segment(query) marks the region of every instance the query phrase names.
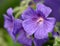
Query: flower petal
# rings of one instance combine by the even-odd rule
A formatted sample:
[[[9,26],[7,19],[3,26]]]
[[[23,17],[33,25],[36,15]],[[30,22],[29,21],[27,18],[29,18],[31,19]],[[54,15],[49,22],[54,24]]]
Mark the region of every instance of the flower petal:
[[[16,41],[16,38],[14,34],[12,33],[14,32],[8,31],[9,34],[14,41]]]
[[[38,26],[36,31],[34,35],[36,39],[37,38],[40,39],[47,38],[48,37],[48,33],[53,31],[53,29],[55,25],[55,18],[47,18],[47,20],[45,20],[42,24],[38,24],[40,25]]]
[[[39,12],[39,11],[43,13],[45,16],[46,17],[50,14],[52,10],[50,10],[52,9],[48,7],[41,3],[38,3],[37,6],[36,11]]]
[[[19,34],[19,35],[17,39],[18,42],[23,44],[26,45],[31,46],[32,44],[32,39],[31,38],[27,38],[27,37],[23,29],[22,29]]]
[[[13,28],[14,32],[13,30],[14,34],[15,34],[19,32],[22,27],[22,20],[18,19],[15,19],[14,24],[14,30]]]
[[[13,13],[12,7],[11,9],[10,7],[7,11],[7,15],[3,15],[4,17],[4,28],[6,28],[6,29],[11,37],[13,37],[11,38],[15,41],[16,38],[14,34],[13,34],[14,22],[14,18],[12,13]]]
[[[47,42],[48,38],[44,39],[36,39],[35,37],[34,42],[35,46],[43,46],[44,43]]]
[[[11,37],[12,37],[12,38],[15,42],[15,34],[14,36],[13,31],[14,21],[12,17],[12,20],[10,15],[10,17],[6,15],[4,15],[4,28],[6,28],[6,29]]]
[[[9,16],[5,15],[4,16],[4,26],[8,31],[12,31],[13,27],[13,21]]]
[[[13,13],[13,9],[11,8],[10,7],[7,11],[8,16],[9,15],[12,15]]]
[[[32,46],[30,45],[23,45],[26,46]]]
[[[27,33],[28,35],[32,35],[36,30],[35,30],[37,25],[36,24],[36,19],[28,19],[22,22],[24,23],[22,24],[24,29]]]
[[[22,18],[24,19],[36,17],[36,12],[30,7],[28,7],[22,14]]]
[[[41,1],[42,0],[33,0],[35,4],[36,3],[37,3]]]

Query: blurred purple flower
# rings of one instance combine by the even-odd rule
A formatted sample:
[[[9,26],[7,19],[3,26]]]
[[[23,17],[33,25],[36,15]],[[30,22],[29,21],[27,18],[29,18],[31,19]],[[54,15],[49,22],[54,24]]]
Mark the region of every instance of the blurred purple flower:
[[[15,37],[12,32],[13,32],[14,21],[14,17],[12,15],[13,13],[13,9],[11,8],[10,7],[7,11],[7,15],[4,14],[4,29],[5,27],[13,39],[15,39]]]
[[[15,19],[13,16],[13,9],[11,8],[10,7],[7,11],[7,15],[4,15],[4,28],[6,28],[8,32],[13,39],[14,41],[16,38],[16,34],[19,30],[17,29],[21,27],[21,20],[19,19]],[[17,32],[17,30],[18,30],[18,31]]]
[[[44,4],[50,7],[51,7],[53,12],[52,11],[51,16],[54,16],[58,22],[59,20],[60,22],[60,0],[44,0]]]
[[[36,3],[37,3],[41,1],[42,0],[32,0]]]
[[[14,41],[16,40],[17,42],[17,39],[20,43],[28,45],[32,44],[31,40],[26,37],[25,38],[25,33],[23,29],[22,28],[22,20],[18,19],[15,19],[13,16],[13,9],[11,8],[10,7],[7,11],[7,15],[4,15],[4,28],[6,28],[8,32]],[[19,36],[16,36],[17,35]],[[28,44],[28,42],[29,42],[29,43]]]
[[[38,38],[38,39],[43,39],[48,37],[48,33],[53,31],[54,25],[55,25],[55,18],[52,17],[48,17],[48,15],[51,13],[52,10],[50,8],[42,4],[37,4],[37,7],[36,10],[33,10],[30,6],[28,9],[27,9],[23,12],[22,17],[24,20],[22,24],[23,24],[23,27],[26,32],[30,36],[30,35],[33,35],[33,33],[35,38]],[[48,18],[47,17],[48,17]]]
[[[4,28],[6,28],[8,32],[13,39],[15,42],[15,40],[19,42],[20,43],[24,44],[26,46],[32,46],[32,42],[33,42],[35,46],[41,46],[39,45],[43,46],[41,45],[46,42],[46,39],[45,39],[41,40],[43,41],[42,43],[40,38],[40,40],[39,40],[35,38],[33,40],[33,38],[29,36],[29,38],[22,26],[22,20],[20,19],[15,19],[13,16],[13,9],[11,8],[10,7],[7,11],[7,15],[4,15]],[[39,43],[38,44],[38,42],[39,42]],[[40,45],[40,43],[41,43],[41,44]]]

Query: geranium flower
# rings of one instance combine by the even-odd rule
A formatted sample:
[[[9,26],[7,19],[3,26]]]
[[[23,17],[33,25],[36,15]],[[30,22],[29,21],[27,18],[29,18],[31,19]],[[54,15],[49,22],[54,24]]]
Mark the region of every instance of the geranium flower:
[[[13,9],[11,8],[10,7],[7,11],[7,15],[4,15],[4,28],[6,28],[8,32],[14,41],[17,41],[25,46],[32,46],[32,42],[33,42],[35,46],[41,46],[39,45],[43,46],[41,45],[46,42],[46,39],[40,39],[40,40],[35,38],[33,39],[34,38],[29,36],[28,38],[28,36],[23,28],[22,24],[22,20],[20,19],[15,19],[13,16]],[[42,41],[44,42],[41,42]]]
[[[24,20],[22,24],[23,24],[23,27],[25,31],[29,36],[34,34],[34,37],[38,39],[43,39],[48,37],[48,33],[53,31],[53,29],[55,25],[55,18],[51,17],[48,17],[48,16],[51,12],[52,11],[51,8],[48,7],[41,3],[39,4],[38,2],[36,10],[34,10],[30,7],[29,7],[23,12],[22,17]]]
[[[7,10],[7,14],[8,15],[4,14],[4,27],[8,32],[13,39],[14,41],[16,39],[16,35],[17,33],[19,30],[17,29],[20,28],[21,26],[21,20],[19,19],[15,19],[13,16],[13,10],[14,9],[10,8]],[[17,32],[16,30],[17,30],[18,30]]]

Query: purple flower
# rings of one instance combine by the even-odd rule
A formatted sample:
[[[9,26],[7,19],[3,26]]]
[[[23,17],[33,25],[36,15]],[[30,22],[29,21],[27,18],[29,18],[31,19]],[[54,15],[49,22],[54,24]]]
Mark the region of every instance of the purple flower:
[[[9,8],[7,11],[7,15],[4,15],[4,29],[5,27],[13,39],[15,39],[15,37],[12,32],[13,32],[14,21],[14,17],[12,16],[13,12],[12,8]]]
[[[52,10],[48,7],[42,4],[37,4],[37,6],[36,10],[34,10],[30,7],[23,12],[22,17],[24,20],[22,24],[24,29],[29,36],[34,34],[34,37],[38,39],[43,39],[48,37],[48,33],[53,31],[53,30],[55,23],[55,18],[51,17],[48,17],[48,16],[51,12]]]
[[[35,46],[41,46],[49,39],[45,38],[47,39],[39,39],[33,38],[30,36],[29,38],[26,33],[23,29],[20,29],[20,32],[17,39],[18,42],[26,46],[32,46],[32,41],[34,45]]]
[[[13,16],[13,9],[11,8],[10,7],[7,11],[7,15],[4,15],[4,28],[6,28],[8,32],[13,39],[15,42],[15,40],[22,44],[26,46],[32,46],[32,42],[33,42],[35,46],[41,46],[39,45],[43,46],[41,45],[46,42],[46,39],[45,39],[41,40],[43,41],[42,43],[40,38],[40,40],[39,40],[35,38],[33,39],[32,37],[28,36],[24,29],[23,30],[22,24],[22,20],[20,19],[15,19]],[[41,43],[41,44],[40,45],[40,43]]]
[[[4,14],[4,19],[5,23],[4,21],[4,27],[8,29],[7,30],[11,31],[10,30],[12,31],[13,30],[12,26],[13,28],[14,17],[12,15],[13,11],[12,8],[10,8],[7,10],[7,14],[8,15]]]
[[[33,36],[28,36],[28,34],[26,34],[26,33],[22,26],[20,27],[19,26],[21,25],[18,25],[14,24],[20,28],[16,28],[18,27],[14,28],[14,31],[17,31],[18,33],[17,32],[18,35],[16,39],[16,41],[26,46],[32,46],[32,42],[33,42],[35,46],[40,46],[41,45],[42,46],[43,44],[44,43],[47,41],[47,37],[46,39],[42,39],[38,40],[38,39],[31,37]],[[43,42],[41,42],[42,40]],[[19,31],[20,32],[18,32],[18,31]],[[15,32],[15,34],[16,34],[16,33]],[[39,43],[38,44],[38,42],[39,42]]]
[[[7,10],[7,15],[4,15],[4,28],[7,29],[8,32],[10,35],[13,38],[14,41],[16,39],[16,34],[20,31],[18,29],[21,27],[21,24],[22,23],[20,19],[16,19],[13,17],[13,9],[12,8],[10,8]],[[18,30],[18,31],[17,31]]]
[[[15,19],[13,16],[13,9],[11,8],[10,7],[7,11],[7,15],[4,15],[4,28],[6,28],[8,32],[14,41],[17,41],[23,44],[28,45],[32,45],[32,39],[28,39],[25,35],[25,33],[22,27],[22,20],[18,19]]]
[[[42,0],[32,0],[36,3],[37,3],[41,1]]]

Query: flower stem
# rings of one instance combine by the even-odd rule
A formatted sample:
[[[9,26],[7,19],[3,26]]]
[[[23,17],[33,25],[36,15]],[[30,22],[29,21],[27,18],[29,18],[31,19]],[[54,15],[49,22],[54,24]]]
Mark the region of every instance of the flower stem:
[[[34,46],[34,43],[32,41],[32,46]]]

